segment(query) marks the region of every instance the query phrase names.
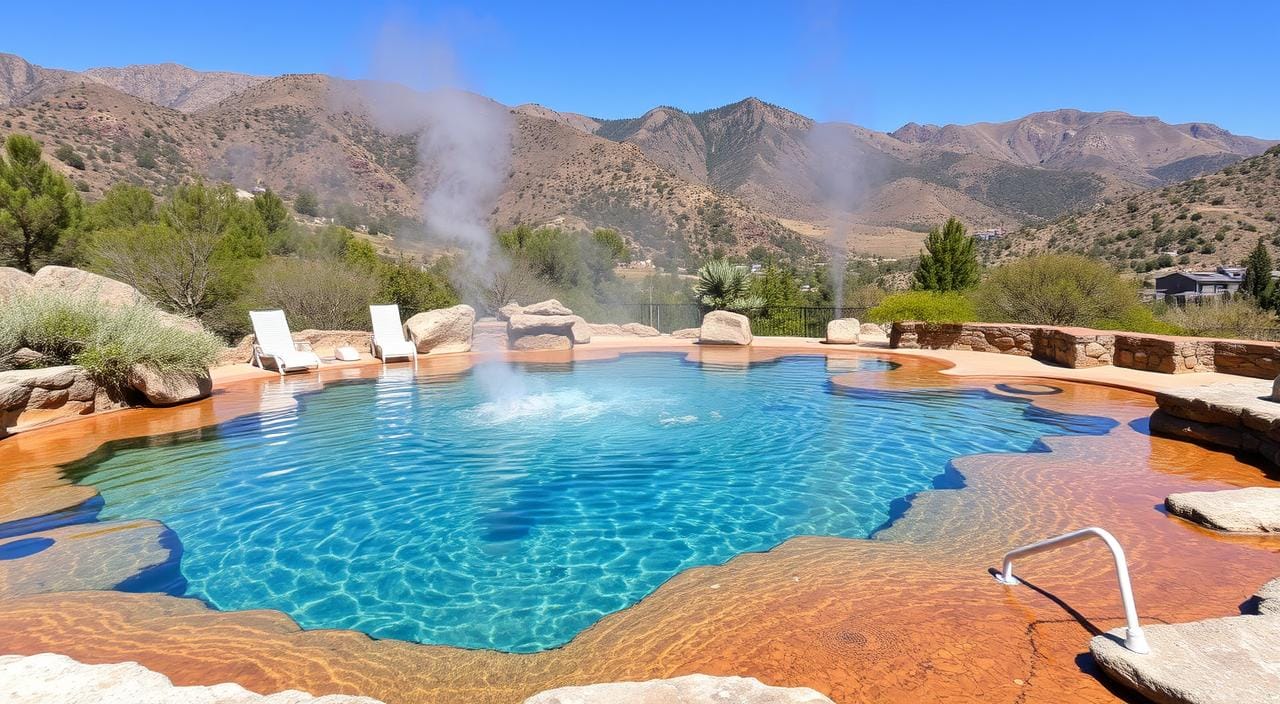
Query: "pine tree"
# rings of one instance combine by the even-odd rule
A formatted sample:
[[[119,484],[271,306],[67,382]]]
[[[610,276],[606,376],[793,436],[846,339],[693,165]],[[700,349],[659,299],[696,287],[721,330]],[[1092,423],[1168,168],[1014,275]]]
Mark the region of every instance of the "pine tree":
[[[68,181],[41,159],[41,145],[27,135],[13,134],[4,141],[4,153],[0,157],[0,266],[15,266],[31,274],[48,259],[64,233],[78,225],[82,210],[81,200]]]
[[[1262,237],[1258,241],[1246,260],[1246,269],[1240,291],[1256,299],[1262,305],[1266,297],[1267,291],[1272,281],[1271,275],[1273,263]]]
[[[914,275],[914,285],[916,289],[944,292],[965,290],[976,286],[979,281],[979,268],[974,239],[966,234],[964,227],[958,219],[952,217],[940,228],[933,228],[926,239],[925,247]]]

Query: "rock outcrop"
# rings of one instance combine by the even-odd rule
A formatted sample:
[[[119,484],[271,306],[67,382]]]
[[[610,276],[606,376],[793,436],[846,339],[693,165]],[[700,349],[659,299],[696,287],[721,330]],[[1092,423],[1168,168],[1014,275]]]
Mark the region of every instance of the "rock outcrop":
[[[1151,415],[1150,429],[1157,434],[1179,437],[1258,455],[1273,464],[1280,465],[1280,403],[1271,400],[1272,384],[1261,380],[1243,380],[1238,382],[1221,383],[1166,390],[1156,394],[1156,402],[1160,409]]]
[[[1238,704],[1243,701],[1258,704],[1280,704],[1280,668],[1276,668],[1276,644],[1280,642],[1280,616],[1262,614],[1226,617],[1180,624],[1152,624],[1143,626],[1152,653],[1136,654],[1123,647],[1123,628],[1094,637],[1089,644],[1095,660],[1107,676],[1155,702],[1199,704]]]
[[[704,316],[699,335],[699,342],[703,344],[742,345],[750,345],[752,341],[752,336],[749,319],[744,315],[727,311],[712,311]]]
[[[1261,615],[1275,616],[1280,617],[1280,576],[1264,584],[1255,594],[1255,599],[1257,606],[1257,612]]]
[[[33,276],[19,269],[8,267],[0,267],[0,304],[15,297],[27,294],[33,287]]]
[[[135,365],[130,371],[129,384],[132,388],[143,394],[151,405],[160,406],[168,406],[204,398],[212,393],[212,380],[207,370],[194,374],[180,373],[160,374],[149,368],[141,365]]]
[[[511,350],[563,350],[572,349],[574,342],[573,328],[578,318],[572,315],[546,315],[519,313],[512,316],[508,322],[508,344]]]
[[[152,303],[144,295],[128,284],[103,276],[76,268],[50,265],[42,268],[32,277],[29,291],[36,294],[44,293],[81,298],[92,298],[108,306],[123,306]],[[203,327],[199,321],[160,310],[160,315],[166,325],[194,332],[202,331]]]
[[[873,323],[861,323],[859,331],[861,337],[868,337],[887,340],[888,336],[883,326]]]
[[[545,691],[525,700],[524,704],[833,704],[832,700],[812,689],[801,687],[789,688],[768,686],[751,677],[721,677],[696,674],[669,679],[638,682],[625,682],[566,687]]]
[[[593,334],[605,337],[657,337],[662,334],[654,327],[632,322],[634,323],[616,324],[611,323],[605,324],[589,324]]]
[[[854,318],[833,319],[827,324],[825,342],[829,344],[855,344],[859,343],[860,325],[858,320]]]
[[[87,665],[60,654],[44,653],[30,656],[10,655],[0,656],[0,700],[17,704],[34,704],[38,702],[54,702],[108,704],[166,704],[180,702],[184,704],[381,704],[376,700],[360,696],[338,695],[315,696],[295,690],[288,690],[269,695],[256,694],[233,682],[207,686],[175,686],[168,677],[134,662]]]
[[[1227,532],[1260,533],[1280,533],[1280,488],[1250,487],[1228,490],[1178,493],[1169,495],[1165,501],[1166,508],[1173,514],[1206,527]]]
[[[529,315],[556,316],[573,315],[573,311],[555,299],[548,299],[548,300],[533,304],[524,307],[520,312]]]
[[[571,330],[574,345],[591,343],[592,333],[591,325],[584,320],[581,316],[573,315],[574,323]]]
[[[672,338],[683,339],[698,339],[700,335],[700,328],[685,328],[675,330],[670,334]]]
[[[85,414],[122,407],[126,404],[116,395],[99,386],[81,366],[67,365],[63,366],[0,372],[0,438],[24,427],[68,416]]]
[[[474,309],[470,305],[461,304],[446,308],[427,311],[415,315],[405,322],[404,327],[410,339],[420,354],[438,354],[468,352],[472,347],[474,326],[476,318]]]

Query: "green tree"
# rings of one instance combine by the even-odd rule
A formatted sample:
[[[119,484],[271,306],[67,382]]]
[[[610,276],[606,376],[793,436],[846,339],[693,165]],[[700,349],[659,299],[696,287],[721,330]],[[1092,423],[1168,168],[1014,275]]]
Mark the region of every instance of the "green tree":
[[[1129,308],[1140,304],[1136,283],[1126,280],[1104,263],[1080,255],[1066,254],[1050,254],[1027,258],[994,269],[977,289],[975,295],[978,316],[983,321],[1034,324],[1091,326],[1103,320],[1125,319]]]
[[[319,205],[318,200],[315,194],[308,190],[302,190],[297,193],[294,203],[294,210],[300,214],[308,216],[314,217],[319,215]]]
[[[979,280],[979,268],[974,240],[966,234],[965,228],[958,219],[952,217],[940,228],[933,228],[926,239],[925,247],[914,275],[914,287],[918,289],[943,292],[966,290],[977,285]]]
[[[285,228],[290,222],[289,213],[282,199],[269,189],[262,193],[255,195],[253,199],[253,203],[265,225],[268,235],[273,235]]]
[[[119,228],[129,228],[156,221],[157,215],[156,200],[152,193],[141,187],[125,183],[115,185],[108,189],[101,200],[89,206],[86,210],[86,223],[89,229],[96,230]]]
[[[217,305],[235,300],[253,274],[254,263],[266,255],[266,227],[256,209],[250,204],[239,200],[230,185],[211,186],[198,182],[177,188],[161,209],[157,222],[130,228],[119,228],[101,231],[94,239],[94,266],[105,274],[131,284],[153,300],[178,313],[200,317],[208,313]]]
[[[29,136],[14,133],[5,140],[4,153],[0,158],[0,262],[32,273],[48,258],[64,235],[78,226],[82,216],[82,202],[69,181],[41,160],[41,145]]]
[[[764,301],[764,307],[772,309],[776,308],[802,306],[804,302],[799,283],[793,273],[779,266],[769,264],[761,275],[752,279],[750,283],[750,292]]]
[[[630,252],[623,237],[615,230],[608,228],[597,228],[592,234],[592,241],[615,262],[630,262]]]
[[[1272,288],[1272,279],[1273,261],[1265,244],[1264,239],[1260,237],[1246,260],[1246,269],[1240,290],[1244,293],[1252,297],[1264,307],[1269,307],[1267,299],[1268,289]]]
[[[713,309],[740,311],[756,310],[764,306],[765,302],[761,297],[750,292],[749,277],[745,267],[739,267],[724,259],[715,259],[702,266],[698,272],[698,280],[694,286],[694,292],[700,304]]]

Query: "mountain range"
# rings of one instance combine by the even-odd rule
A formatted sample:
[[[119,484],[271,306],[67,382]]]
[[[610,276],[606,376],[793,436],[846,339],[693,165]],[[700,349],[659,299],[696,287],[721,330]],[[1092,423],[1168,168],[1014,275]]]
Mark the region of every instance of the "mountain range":
[[[531,104],[507,107],[474,94],[467,99],[510,116],[512,152],[503,190],[489,218],[495,228],[522,223],[617,227],[641,254],[678,259],[720,251],[742,253],[758,246],[795,255],[818,251],[819,241],[837,232],[854,252],[896,256],[915,252],[927,228],[954,214],[975,228],[1021,228],[1211,172],[1267,149],[1276,142],[1237,135],[1207,123],[1174,124],[1118,112],[1050,111],[1007,122],[944,126],[909,124],[889,134],[846,123],[823,123],[754,98],[693,114],[664,105],[632,119],[605,120]],[[92,197],[121,180],[158,190],[196,176],[229,180],[244,189],[263,184],[289,196],[309,189],[331,208],[350,205],[374,215],[420,216],[424,193],[439,176],[439,165],[421,157],[417,138],[433,129],[418,122],[392,129],[374,101],[373,83],[309,73],[264,77],[162,64],[69,71],[36,66],[15,55],[0,54],[0,132],[22,131],[43,141],[50,156],[64,144],[83,159],[54,162]],[[433,96],[394,86],[397,106],[429,104]]]

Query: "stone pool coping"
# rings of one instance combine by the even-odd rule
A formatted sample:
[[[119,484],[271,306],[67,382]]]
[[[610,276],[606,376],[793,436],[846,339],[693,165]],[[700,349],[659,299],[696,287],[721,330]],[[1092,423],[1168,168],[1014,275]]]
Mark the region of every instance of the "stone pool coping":
[[[903,517],[871,541],[799,536],[765,553],[742,554],[723,565],[686,570],[633,607],[606,617],[562,648],[526,656],[374,640],[350,631],[304,631],[277,611],[216,612],[191,599],[112,592],[43,593],[11,598],[0,611],[0,640],[25,653],[57,650],[84,662],[137,660],[185,685],[234,680],[259,691],[287,689],[368,694],[387,701],[506,702],[551,686],[705,673],[755,675],[767,684],[815,687],[839,701],[983,698],[988,701],[1114,701],[1114,696],[1076,664],[1091,625],[1107,629],[1122,622],[1109,578],[1106,556],[1085,551],[1027,565],[1031,587],[1012,589],[996,585],[982,566],[996,566],[1004,549],[1084,524],[1099,523],[1113,530],[1129,550],[1142,617],[1168,622],[1224,615],[1270,569],[1272,542],[1214,535],[1152,509],[1168,491],[1253,484],[1258,472],[1210,450],[1141,435],[1128,425],[1150,413],[1151,399],[1101,387],[1123,385],[1081,378],[1080,372],[1033,363],[1011,373],[1007,357],[997,366],[964,364],[966,353],[906,353],[868,346],[833,348],[813,340],[758,338],[753,348],[709,348],[665,340],[621,340],[581,346],[574,354],[511,354],[512,359],[563,361],[613,357],[624,351],[694,351],[706,363],[743,364],[788,354],[919,358],[905,382],[981,388],[1013,378],[1067,381],[1063,393],[1027,399],[1050,409],[1081,403],[1122,423],[1111,435],[1095,438],[1045,438],[1045,452],[962,457],[953,463],[967,483],[962,491],[931,491],[915,496]],[[185,407],[111,414],[91,428],[92,436],[154,434],[161,427],[198,427],[257,409],[256,390],[274,388],[279,376],[250,369],[228,369],[212,399]],[[4,441],[28,463],[74,449],[46,445],[86,443],[77,424]],[[283,385],[305,391],[328,382],[376,374],[377,361],[288,376]],[[422,373],[462,372],[482,354],[429,357]],[[45,491],[49,478],[32,477],[35,492]],[[858,386],[855,370],[835,382]]]

